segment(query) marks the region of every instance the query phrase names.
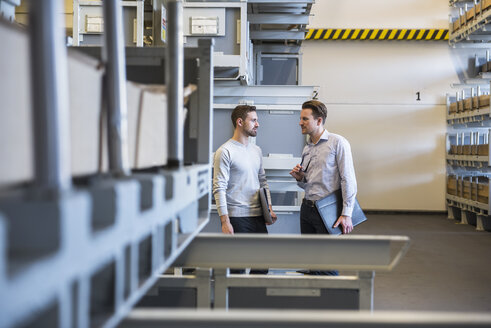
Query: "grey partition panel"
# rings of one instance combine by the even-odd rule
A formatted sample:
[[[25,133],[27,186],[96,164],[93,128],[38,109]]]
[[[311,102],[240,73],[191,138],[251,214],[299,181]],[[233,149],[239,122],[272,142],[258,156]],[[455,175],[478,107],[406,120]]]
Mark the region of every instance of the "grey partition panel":
[[[300,234],[300,228],[299,211],[293,211],[291,212],[276,212],[278,219],[273,225],[267,226],[268,232],[271,234]],[[210,220],[211,222],[211,217]]]
[[[256,143],[262,150],[265,157],[269,154],[293,154],[294,157],[300,157],[304,146],[304,139],[298,124],[299,120],[299,111],[285,112],[284,111],[271,113],[271,111],[257,110],[259,125],[256,139]],[[215,151],[225,142],[232,137],[234,129],[230,117],[233,109],[221,109],[214,111],[214,115],[213,130],[214,134],[213,139],[213,150]]]
[[[234,130],[233,125],[231,120],[231,116],[232,110],[230,109],[228,110],[214,110],[213,133],[213,144],[212,148],[214,152],[225,142],[232,137]],[[261,131],[257,132],[261,134]]]
[[[226,27],[226,31],[225,36],[221,37],[215,37],[215,41],[216,49],[226,55],[240,55],[240,44],[237,39],[238,28],[237,21],[240,20],[240,8],[226,8],[226,22],[225,20]]]
[[[293,154],[294,157],[300,157],[304,146],[304,139],[298,124],[299,120],[299,112],[281,112],[277,114],[273,113],[270,111],[258,111],[259,127],[256,139],[256,144],[261,147],[264,156],[268,156],[268,154]]]
[[[265,57],[261,58],[262,70],[262,79],[260,82],[261,85],[297,85],[298,83],[297,69],[298,63],[298,58],[285,58]]]

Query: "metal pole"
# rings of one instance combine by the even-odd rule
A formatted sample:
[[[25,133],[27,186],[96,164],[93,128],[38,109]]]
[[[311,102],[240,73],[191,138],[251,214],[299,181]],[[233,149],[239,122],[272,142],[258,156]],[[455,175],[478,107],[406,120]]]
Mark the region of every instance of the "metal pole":
[[[30,62],[32,75],[31,84],[33,120],[33,140],[34,150],[35,184],[40,191],[50,191],[56,193],[71,188],[69,116],[67,54],[61,21],[63,9],[60,0],[47,0],[45,1],[31,1],[29,16],[30,40]]]
[[[106,63],[106,78],[108,113],[108,133],[109,167],[112,174],[125,176],[129,175],[130,169],[129,164],[127,111],[125,58],[124,47],[124,37],[122,19],[122,8],[120,0],[104,0],[103,4],[104,26],[105,30],[104,35],[104,48]]]
[[[182,17],[183,7],[182,0],[168,1],[167,15],[168,21],[167,29],[168,33],[166,64],[166,76],[165,80],[167,85],[168,95],[168,165],[172,167],[180,167],[183,163],[183,94],[184,72],[183,68],[184,64],[183,39],[183,21]]]
[[[213,59],[214,39],[198,39],[198,45],[200,49],[199,83],[198,87],[199,99],[199,115],[198,150],[198,163],[203,164],[208,164],[212,162],[211,157],[213,151],[212,147],[213,115],[213,81],[214,77],[213,64]]]

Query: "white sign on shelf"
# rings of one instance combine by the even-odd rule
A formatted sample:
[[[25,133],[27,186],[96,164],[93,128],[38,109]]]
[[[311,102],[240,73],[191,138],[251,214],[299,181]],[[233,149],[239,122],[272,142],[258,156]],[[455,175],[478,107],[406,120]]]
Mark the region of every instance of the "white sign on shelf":
[[[103,17],[99,16],[91,16],[87,15],[86,18],[86,32],[89,33],[102,33],[103,31],[103,23],[104,25]]]
[[[203,35],[217,35],[219,31],[218,30],[218,17],[198,17],[194,16],[196,17],[191,17],[191,34],[194,35],[198,34]]]

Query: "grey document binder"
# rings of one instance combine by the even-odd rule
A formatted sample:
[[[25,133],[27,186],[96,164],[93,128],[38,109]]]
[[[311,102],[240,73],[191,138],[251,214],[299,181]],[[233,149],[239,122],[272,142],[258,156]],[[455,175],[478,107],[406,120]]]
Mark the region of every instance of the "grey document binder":
[[[337,228],[333,228],[333,226],[341,214],[342,213],[343,205],[342,191],[340,189],[315,202],[315,205],[320,215],[329,234],[336,235],[342,234],[342,229],[339,225]],[[355,226],[367,220],[367,219],[357,200],[355,200],[355,204],[351,218],[354,227]]]
[[[267,192],[266,188],[261,188],[259,189],[259,193],[262,209],[262,210],[265,222],[269,224],[273,224],[273,222],[269,208],[269,204],[267,196]]]

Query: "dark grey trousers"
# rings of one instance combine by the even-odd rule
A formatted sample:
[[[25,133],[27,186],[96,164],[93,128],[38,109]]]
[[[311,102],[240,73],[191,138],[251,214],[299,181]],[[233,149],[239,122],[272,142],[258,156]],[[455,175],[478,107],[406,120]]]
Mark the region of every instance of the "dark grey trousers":
[[[255,217],[230,217],[230,221],[233,227],[235,233],[268,233],[265,222],[263,216],[259,216]],[[267,274],[269,270],[267,269],[251,269],[250,274]],[[245,273],[245,269],[230,269],[230,273],[241,274]]]

